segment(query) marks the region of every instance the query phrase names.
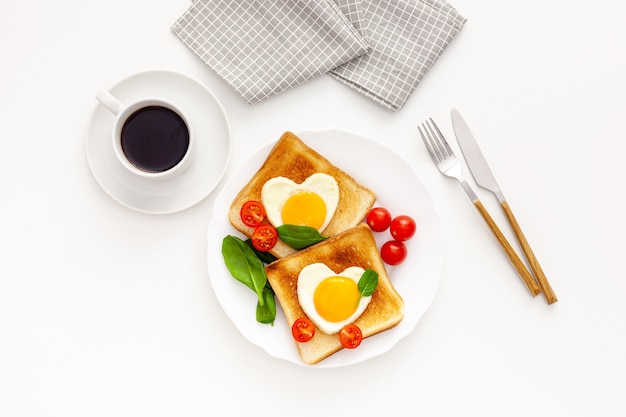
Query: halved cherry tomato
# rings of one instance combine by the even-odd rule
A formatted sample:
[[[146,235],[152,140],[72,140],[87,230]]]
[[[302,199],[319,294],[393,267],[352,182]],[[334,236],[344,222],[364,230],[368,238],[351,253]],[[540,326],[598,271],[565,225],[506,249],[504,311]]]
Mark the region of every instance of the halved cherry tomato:
[[[264,224],[257,227],[252,234],[251,239],[253,245],[258,251],[265,252],[270,250],[276,245],[278,238],[278,234],[276,229],[270,225]]]
[[[292,334],[295,340],[302,343],[310,341],[313,337],[315,333],[315,327],[311,321],[307,318],[302,317],[297,319],[292,326]]]
[[[382,207],[375,207],[369,211],[366,217],[366,221],[372,230],[376,232],[381,232],[387,229],[390,225],[392,218],[390,212],[386,209]]]
[[[399,264],[404,261],[407,255],[407,250],[406,245],[402,242],[396,240],[392,240],[384,243],[381,248],[381,257],[385,263],[393,266]]]
[[[353,349],[359,346],[362,340],[362,333],[359,327],[353,324],[348,324],[342,328],[339,334],[340,341],[343,347],[349,349]]]
[[[415,234],[416,228],[416,224],[414,220],[409,216],[405,215],[401,215],[396,217],[391,221],[390,228],[390,232],[392,236],[395,240],[401,241],[405,241],[411,238]]]
[[[245,202],[242,206],[240,211],[240,215],[242,222],[246,225],[250,227],[256,227],[260,225],[263,221],[265,217],[265,210],[262,203],[254,200],[250,200]]]

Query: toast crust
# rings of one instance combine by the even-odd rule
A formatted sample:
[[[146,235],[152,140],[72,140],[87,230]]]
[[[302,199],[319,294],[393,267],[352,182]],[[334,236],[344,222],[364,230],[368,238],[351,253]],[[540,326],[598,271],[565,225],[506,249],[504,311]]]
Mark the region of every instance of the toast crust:
[[[266,159],[260,168],[234,199],[229,210],[228,218],[233,227],[248,237],[252,235],[254,229],[243,224],[240,217],[240,210],[243,204],[249,200],[261,201],[261,190],[266,181],[275,177],[282,176],[290,179],[299,184],[311,175],[317,172],[325,173],[333,177],[338,182],[340,196],[338,205],[334,215],[327,226],[322,232],[325,236],[334,236],[360,223],[374,204],[376,197],[372,191],[356,182],[351,176],[333,164],[323,156],[308,146],[292,132],[283,133],[268,155]],[[292,254],[297,251],[280,241],[270,252],[279,259]]]
[[[370,268],[379,274],[378,285],[366,310],[354,323],[361,329],[364,339],[393,327],[401,321],[404,315],[404,302],[391,283],[370,228],[364,222],[357,226],[318,244],[314,245],[295,254],[278,260],[265,267],[267,277],[285,314],[288,325],[291,327],[296,319],[306,316],[298,301],[297,290],[297,282],[300,271],[307,265],[318,262],[324,263],[334,271],[339,272],[350,266],[358,266],[364,269]],[[337,334],[329,335],[316,328],[315,336],[309,342],[301,343],[294,341],[301,359],[308,364],[318,363],[343,348]]]

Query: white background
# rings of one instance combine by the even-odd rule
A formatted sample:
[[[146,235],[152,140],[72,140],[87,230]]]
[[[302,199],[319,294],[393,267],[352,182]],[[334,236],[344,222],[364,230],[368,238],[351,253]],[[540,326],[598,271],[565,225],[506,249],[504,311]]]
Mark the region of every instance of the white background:
[[[453,4],[469,21],[399,113],[391,113],[325,75],[255,106],[248,105],[171,34],[170,25],[189,7],[189,0],[0,1],[0,416],[80,416],[333,415],[356,411],[357,415],[490,416],[626,416],[626,349],[625,198],[621,167],[626,149],[626,2],[540,1],[455,0]],[[445,243],[445,263],[438,294],[414,331],[387,354],[353,366],[335,369],[310,369],[270,357],[263,350],[246,342],[221,309],[208,280],[205,231],[211,214],[215,193],[185,212],[163,216],[142,214],[122,207],[99,188],[88,168],[84,144],[97,89],[110,87],[131,74],[152,69],[171,69],[195,77],[217,94],[231,118],[233,147],[227,178],[260,146],[287,130],[342,129],[372,137],[405,156],[430,192],[441,220]],[[560,299],[549,307],[541,296],[531,298],[458,184],[436,171],[417,135],[416,125],[431,115],[453,139],[449,115],[451,107],[460,109],[477,137],[515,214]],[[492,194],[478,193],[508,236],[512,236]]]

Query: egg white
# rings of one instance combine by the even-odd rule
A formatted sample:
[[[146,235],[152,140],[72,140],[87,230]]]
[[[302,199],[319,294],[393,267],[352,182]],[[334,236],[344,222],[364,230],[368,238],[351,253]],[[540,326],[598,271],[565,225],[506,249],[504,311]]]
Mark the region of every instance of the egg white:
[[[267,181],[262,188],[261,193],[261,200],[265,208],[268,221],[274,226],[277,227],[283,224],[282,217],[282,210],[285,203],[291,196],[299,192],[307,191],[312,192],[320,196],[323,200],[326,206],[326,214],[324,222],[318,231],[323,231],[331,220],[337,208],[339,200],[339,187],[337,181],[332,176],[322,173],[314,173],[299,185],[292,180],[282,176],[273,178]]]
[[[325,278],[332,276],[340,276],[349,278],[353,280],[357,283],[365,271],[364,269],[356,266],[349,267],[339,273],[335,272],[323,263],[316,263],[305,266],[301,271],[298,278],[297,289],[298,300],[302,308],[311,321],[323,332],[327,334],[335,334],[341,330],[344,326],[353,322],[365,311],[372,297],[361,297],[356,311],[348,318],[340,322],[330,322],[321,317],[316,310],[314,302],[314,294],[317,287]]]

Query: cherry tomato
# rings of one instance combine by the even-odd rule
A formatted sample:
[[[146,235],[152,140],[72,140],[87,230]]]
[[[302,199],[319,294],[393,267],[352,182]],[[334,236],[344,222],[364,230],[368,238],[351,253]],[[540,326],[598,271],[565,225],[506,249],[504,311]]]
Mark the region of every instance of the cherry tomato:
[[[310,341],[313,337],[315,333],[315,327],[311,321],[307,318],[302,317],[297,319],[292,326],[292,334],[295,340],[302,343]]]
[[[343,347],[350,349],[353,349],[359,346],[362,340],[362,333],[359,327],[353,324],[348,324],[342,328],[339,334],[340,341]]]
[[[416,224],[414,220],[409,216],[405,215],[401,215],[394,218],[391,222],[390,226],[390,230],[392,237],[396,240],[401,241],[405,241],[411,238],[415,234],[416,228]]]
[[[240,211],[240,215],[242,222],[246,225],[250,227],[256,227],[260,225],[263,221],[265,217],[265,210],[261,202],[251,200],[245,202],[242,206]]]
[[[278,239],[278,235],[277,231],[273,226],[264,224],[257,227],[254,231],[251,238],[252,243],[255,249],[264,252],[271,250],[276,244]]]
[[[389,228],[392,218],[390,212],[386,209],[382,207],[376,207],[369,211],[366,217],[366,221],[372,230],[377,232],[381,232]]]
[[[390,240],[383,244],[381,248],[381,256],[384,262],[392,266],[397,265],[404,261],[407,255],[406,245],[402,242],[394,240]]]

